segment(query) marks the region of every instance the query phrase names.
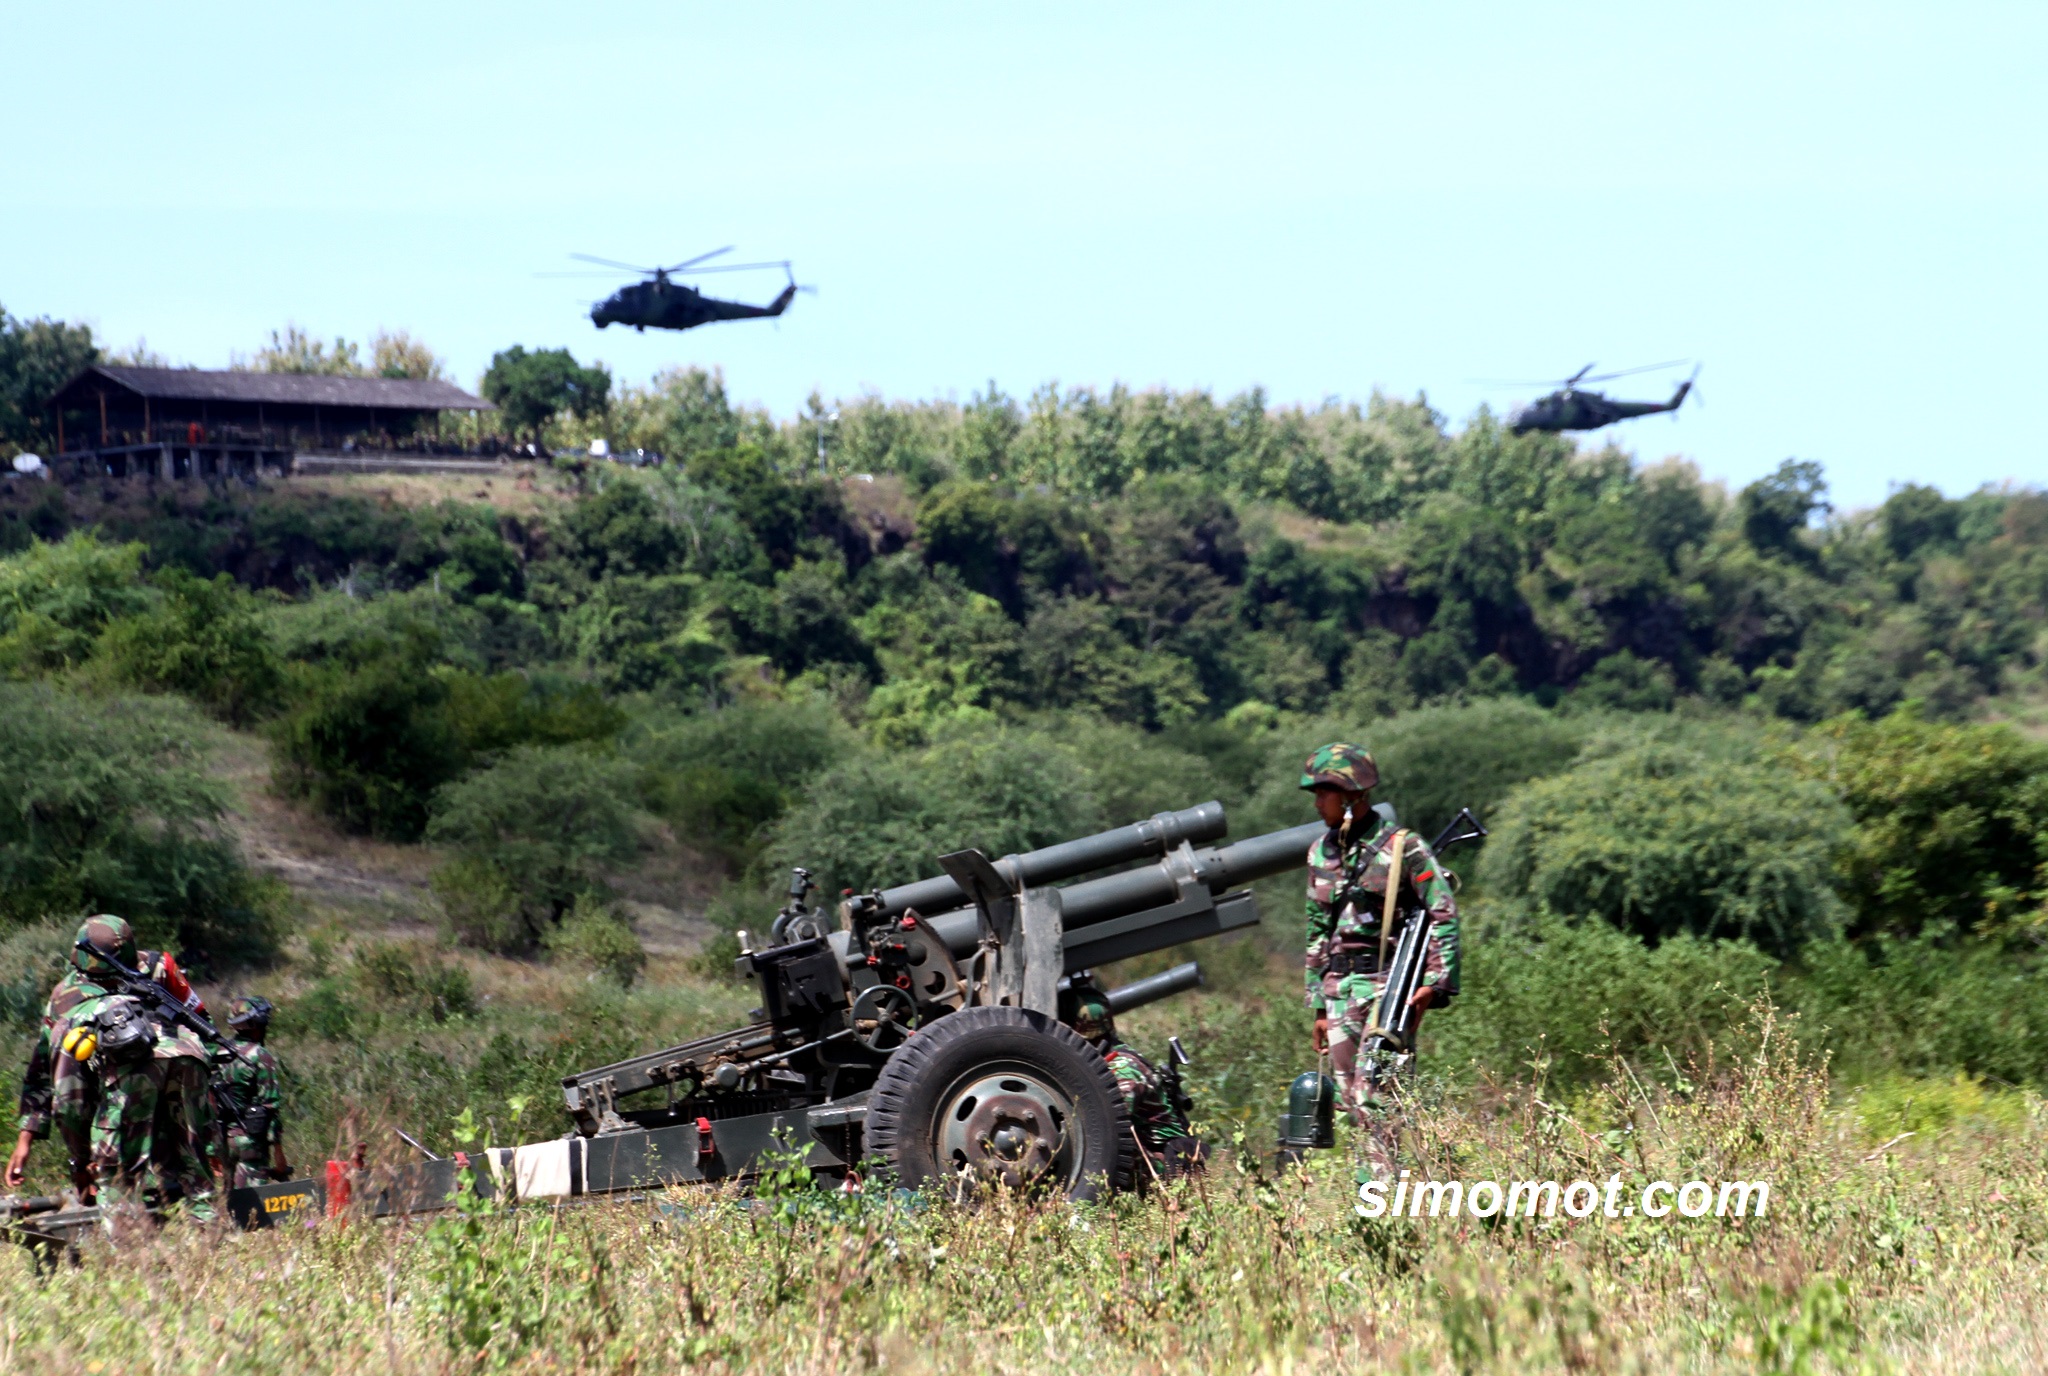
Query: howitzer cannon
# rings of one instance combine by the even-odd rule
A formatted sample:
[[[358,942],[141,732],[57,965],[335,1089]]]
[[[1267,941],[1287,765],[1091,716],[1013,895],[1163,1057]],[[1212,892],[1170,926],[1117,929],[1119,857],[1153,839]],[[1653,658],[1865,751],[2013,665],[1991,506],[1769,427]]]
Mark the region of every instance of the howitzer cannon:
[[[772,930],[781,940],[757,950],[744,932],[738,973],[758,981],[762,1003],[750,1025],[564,1077],[565,1103],[581,1137],[566,1144],[568,1172],[596,1186],[597,1172],[686,1180],[745,1177],[765,1150],[796,1148],[819,1170],[851,1172],[878,1158],[902,1184],[967,1180],[1049,1184],[1077,1197],[1128,1181],[1134,1141],[1123,1105],[1099,1053],[1056,1019],[1061,981],[1091,967],[1243,928],[1259,921],[1249,883],[1297,866],[1322,828],[1316,822],[1228,845],[1196,848],[1225,834],[1224,808],[1213,802],[999,861],[969,849],[939,857],[940,876],[843,900],[835,931],[804,904],[810,876],[799,872]],[[1108,994],[1117,1012],[1168,996],[1199,982],[1198,970],[1179,968]]]

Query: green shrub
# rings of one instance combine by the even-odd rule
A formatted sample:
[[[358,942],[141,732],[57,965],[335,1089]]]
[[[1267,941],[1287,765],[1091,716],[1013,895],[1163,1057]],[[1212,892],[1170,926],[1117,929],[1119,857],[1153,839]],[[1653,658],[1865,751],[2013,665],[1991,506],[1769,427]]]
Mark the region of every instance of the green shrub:
[[[128,917],[145,943],[169,945],[231,963],[265,959],[274,947],[275,887],[251,875],[219,823],[228,803],[225,789],[205,770],[205,726],[185,705],[171,700],[66,696],[39,685],[0,686],[0,854],[0,918],[16,923],[105,911]]]
[[[617,910],[587,894],[581,894],[559,924],[548,933],[543,943],[554,960],[591,970],[624,986],[632,985],[646,965],[647,955],[627,919]]]
[[[2048,915],[2048,747],[2002,725],[1942,726],[1900,711],[1875,724],[1844,718],[1827,723],[1795,757],[1809,774],[1837,789],[1856,822],[1841,856],[1843,892],[1855,911],[1852,933],[1906,935],[1945,925],[1966,931],[2003,931],[2032,927]]]
[[[2026,1095],[2011,1090],[1987,1089],[1982,1080],[1960,1073],[1946,1079],[1920,1079],[1891,1074],[1865,1087],[1855,1096],[1854,1109],[1867,1141],[1884,1144],[1902,1134],[1933,1135],[1960,1123],[1979,1122],[2009,1133],[2025,1129],[2030,1117]]]
[[[358,948],[352,958],[357,982],[374,1003],[384,1010],[419,1013],[437,1022],[474,1015],[478,1006],[469,971],[448,961],[429,944],[416,942],[374,942]]]
[[[2035,954],[1985,940],[1954,941],[1929,933],[1912,939],[1871,938],[1859,943],[1832,941],[1809,945],[1779,997],[1801,1013],[1806,1034],[1833,1051],[1839,1071],[1854,1080],[1896,1073],[1918,1076],[1972,1075],[2048,1089],[2048,972]]]
[[[116,618],[145,611],[149,598],[139,574],[144,549],[141,544],[108,545],[83,532],[75,532],[58,542],[37,542],[20,553],[0,559],[0,672],[36,674],[78,666],[86,661],[103,629]]]
[[[1565,773],[1523,785],[1501,808],[1478,872],[1492,894],[1524,899],[1562,915],[1597,918],[1654,942],[1685,932],[1705,937],[1746,937],[1781,955],[1837,927],[1842,908],[1830,885],[1833,855],[1847,833],[1847,815],[1828,790],[1785,769],[1713,757],[1683,746],[1653,740],[1588,760]]]
[[[814,778],[802,801],[777,824],[765,853],[772,868],[803,864],[816,874],[825,893],[895,884],[937,873],[937,855],[968,846],[979,847],[992,857],[1032,849],[1102,829],[1102,815],[1084,770],[1051,738],[1033,732],[1008,730],[945,741],[914,754],[854,758]]]
[[[275,709],[283,684],[282,667],[255,599],[224,573],[206,581],[174,567],[152,579],[160,597],[148,610],[110,622],[102,634],[95,654],[104,673],[117,683],[146,690],[181,693],[230,723],[244,724]]]
[[[413,841],[423,834],[434,790],[459,775],[469,756],[448,708],[449,687],[432,672],[431,648],[418,640],[378,645],[357,662],[291,666],[289,708],[275,727],[280,782],[287,793],[306,799],[348,829],[396,840]]]
[[[1606,1057],[1618,1053],[1662,1070],[1703,1053],[1743,1022],[1751,1002],[1764,995],[1776,963],[1747,942],[1704,940],[1682,932],[1654,946],[1605,924],[1533,915],[1526,917],[1483,906],[1468,918],[1461,994],[1448,1011],[1430,1013],[1424,1019],[1425,1063],[1460,1077],[1478,1072],[1515,1079],[1545,1061],[1547,1074],[1564,1083],[1580,1083],[1597,1076]]]
[[[59,921],[46,920],[0,934],[0,1027],[33,1027],[39,1020],[48,994],[67,969],[67,953],[76,927]]]
[[[611,738],[623,728],[627,716],[589,683],[552,676],[539,676],[513,671],[487,675],[445,669],[438,672],[448,691],[447,710],[454,729],[468,753],[483,755],[525,744],[562,744]]]
[[[669,820],[688,842],[722,850],[743,864],[761,829],[775,821],[811,780],[856,747],[853,735],[825,703],[812,701],[743,703],[686,717],[652,715],[641,720],[627,735],[626,750],[644,766],[648,809]]]
[[[438,886],[445,892],[465,887],[480,900],[471,912],[490,913],[486,898],[510,894],[515,904],[499,925],[489,922],[467,927],[459,909],[449,911],[459,936],[494,950],[520,952],[533,950],[582,895],[604,892],[603,869],[628,862],[641,848],[636,767],[573,747],[521,746],[495,764],[441,790],[436,797],[428,838],[455,850],[453,864],[464,867]]]

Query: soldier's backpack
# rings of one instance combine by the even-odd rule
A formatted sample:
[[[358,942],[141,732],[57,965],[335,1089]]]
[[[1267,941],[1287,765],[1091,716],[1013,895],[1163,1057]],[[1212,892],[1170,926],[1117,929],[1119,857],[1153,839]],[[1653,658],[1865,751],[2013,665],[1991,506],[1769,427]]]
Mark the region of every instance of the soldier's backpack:
[[[96,1043],[96,1057],[104,1064],[127,1064],[152,1056],[157,1035],[156,1028],[139,1001],[131,997],[118,995],[105,1000],[92,1019]]]

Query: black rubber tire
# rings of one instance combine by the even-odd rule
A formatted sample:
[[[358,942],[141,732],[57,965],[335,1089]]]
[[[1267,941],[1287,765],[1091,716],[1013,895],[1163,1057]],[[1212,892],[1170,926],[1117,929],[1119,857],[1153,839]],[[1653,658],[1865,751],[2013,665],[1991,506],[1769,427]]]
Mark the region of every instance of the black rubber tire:
[[[1061,1090],[1070,1100],[1080,1129],[1081,1151],[1078,1170],[1066,1197],[1086,1200],[1129,1187],[1136,1146],[1127,1110],[1105,1061],[1095,1048],[1066,1025],[1035,1011],[978,1005],[945,1015],[920,1028],[885,1064],[871,1092],[864,1127],[866,1150],[884,1161],[898,1185],[912,1189],[955,1178],[936,1160],[937,1118],[948,1091],[972,1073],[1005,1063],[1025,1066]]]

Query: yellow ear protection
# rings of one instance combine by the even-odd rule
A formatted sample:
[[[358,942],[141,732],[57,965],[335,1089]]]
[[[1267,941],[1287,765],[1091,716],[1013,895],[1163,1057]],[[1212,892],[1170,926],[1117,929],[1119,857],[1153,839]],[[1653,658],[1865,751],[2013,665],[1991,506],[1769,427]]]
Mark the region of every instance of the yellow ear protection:
[[[64,1053],[81,1062],[89,1061],[97,1049],[97,1038],[95,1030],[89,1023],[71,1028],[62,1039],[61,1048]]]

